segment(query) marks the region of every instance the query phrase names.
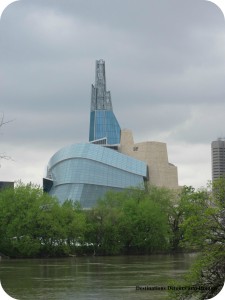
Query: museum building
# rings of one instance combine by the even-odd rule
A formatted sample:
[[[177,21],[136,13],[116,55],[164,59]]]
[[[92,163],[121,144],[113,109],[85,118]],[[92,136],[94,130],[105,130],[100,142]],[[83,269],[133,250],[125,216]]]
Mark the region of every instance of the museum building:
[[[168,162],[167,148],[165,143],[148,141],[150,142],[134,143],[131,130],[121,130],[113,111],[110,92],[106,90],[105,62],[97,59],[96,64],[95,85],[92,85],[89,137],[89,143],[75,144],[64,147],[54,154],[48,163],[46,176],[43,180],[43,185],[44,191],[58,198],[61,203],[67,199],[71,199],[80,203],[82,208],[87,209],[93,207],[100,198],[109,190],[120,191],[130,187],[144,187],[144,182],[158,186],[163,186],[174,189],[178,189],[178,181],[177,168],[172,164]]]

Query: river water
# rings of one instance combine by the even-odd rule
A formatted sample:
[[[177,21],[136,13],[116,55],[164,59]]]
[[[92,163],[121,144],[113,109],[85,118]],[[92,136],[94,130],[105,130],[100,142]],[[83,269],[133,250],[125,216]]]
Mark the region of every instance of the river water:
[[[115,300],[119,299],[128,300],[136,299],[140,300],[145,299],[157,299],[164,300],[167,292],[158,290],[154,291],[150,290],[137,290],[136,286],[167,287],[169,279],[178,279],[189,269],[196,256],[195,254],[179,254],[175,255],[126,256],[104,257],[79,257],[59,259],[44,259],[4,260],[0,260],[0,277],[1,283],[4,289],[10,296],[20,300],[26,299],[33,300],[39,299],[48,300],[78,300]]]

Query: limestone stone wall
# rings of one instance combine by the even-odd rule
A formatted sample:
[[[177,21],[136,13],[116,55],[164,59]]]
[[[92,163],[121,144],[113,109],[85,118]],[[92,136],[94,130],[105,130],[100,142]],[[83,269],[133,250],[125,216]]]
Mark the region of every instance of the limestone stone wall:
[[[148,141],[139,143],[134,143],[132,132],[133,131],[125,129],[126,130],[121,130],[121,139],[120,143],[119,150],[122,153],[143,161],[148,165],[149,177],[148,179],[150,184],[162,187],[166,187],[176,189],[178,188],[178,178],[177,167],[172,164],[168,162],[167,146],[166,143],[152,141]]]

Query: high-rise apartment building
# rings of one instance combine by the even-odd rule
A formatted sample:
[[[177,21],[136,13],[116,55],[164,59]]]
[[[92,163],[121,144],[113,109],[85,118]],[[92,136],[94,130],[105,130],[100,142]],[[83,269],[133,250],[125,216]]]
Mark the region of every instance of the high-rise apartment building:
[[[217,178],[225,177],[225,139],[219,138],[217,140],[212,142],[211,144],[211,148],[212,166],[212,180],[219,179]]]

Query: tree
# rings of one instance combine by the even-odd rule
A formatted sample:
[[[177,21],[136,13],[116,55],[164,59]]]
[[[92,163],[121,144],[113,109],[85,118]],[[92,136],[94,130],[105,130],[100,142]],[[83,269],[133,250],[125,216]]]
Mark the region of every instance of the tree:
[[[96,207],[89,212],[88,220],[89,228],[87,239],[95,245],[95,253],[102,254],[137,253],[135,254],[158,252],[168,250],[169,244],[169,228],[167,210],[162,208],[165,203],[166,199],[164,192],[159,189],[156,189],[149,194],[149,190],[135,189],[129,189],[119,193],[111,192],[105,195],[104,199],[101,200]]]
[[[169,246],[169,229],[166,210],[162,209],[160,200],[164,197],[159,198],[164,194],[159,192],[160,189],[157,189],[157,198],[156,195],[156,191],[152,194],[145,191],[138,190],[131,192],[123,203],[123,217],[121,223],[121,233],[123,233],[123,237],[122,239],[126,253],[149,253],[163,251],[167,250]]]
[[[40,187],[30,184],[25,185],[19,182],[15,188],[4,189],[0,194],[0,251],[9,256],[18,257],[31,257],[43,255],[53,255],[57,253],[62,242],[65,237],[64,227],[62,226],[62,222],[60,210],[60,206],[57,200],[49,195],[44,193]]]
[[[207,208],[208,196],[207,191],[203,189],[196,191],[193,187],[189,186],[184,186],[178,194],[175,202],[171,202],[169,206],[169,221],[172,231],[171,248],[174,252],[183,250],[181,248],[188,250],[197,250],[196,245],[193,247],[185,238],[190,229],[189,223],[193,223],[204,215],[205,209]],[[193,239],[195,234],[199,243],[200,237],[202,237],[202,232],[197,232],[198,228],[194,227],[197,228],[189,234]],[[198,248],[201,246],[200,244]]]
[[[182,291],[171,292],[170,298],[173,299],[197,299],[201,300],[209,299],[217,295],[224,285],[225,275],[225,217],[224,213],[225,209],[224,194],[225,188],[225,179],[220,179],[213,182],[211,189],[208,193],[204,193],[205,197],[198,198],[191,202],[189,207],[189,213],[182,226],[184,231],[184,242],[190,246],[201,248],[201,253],[198,259],[189,272],[179,284],[182,286],[193,287]]]
[[[12,122],[12,120],[8,121],[5,121],[4,118],[4,113],[0,119],[0,128],[6,124]],[[11,160],[12,158],[11,157],[6,155],[7,154],[1,153],[0,154],[0,160],[3,159],[7,160]]]
[[[61,216],[63,224],[63,226],[65,229],[65,234],[66,238],[64,242],[65,242],[68,248],[68,252],[73,255],[82,253],[85,242],[85,235],[87,230],[87,226],[86,215],[84,211],[82,211],[80,204],[71,200],[67,200],[62,204],[61,209],[62,213]]]
[[[93,244],[93,248],[94,254],[109,255],[113,255],[121,253],[121,238],[119,228],[122,216],[122,212],[121,208],[124,195],[121,193],[117,193],[110,191],[105,196],[102,200],[99,201],[97,205],[93,209],[88,212],[87,217],[87,223],[88,229],[86,237],[89,244]]]

